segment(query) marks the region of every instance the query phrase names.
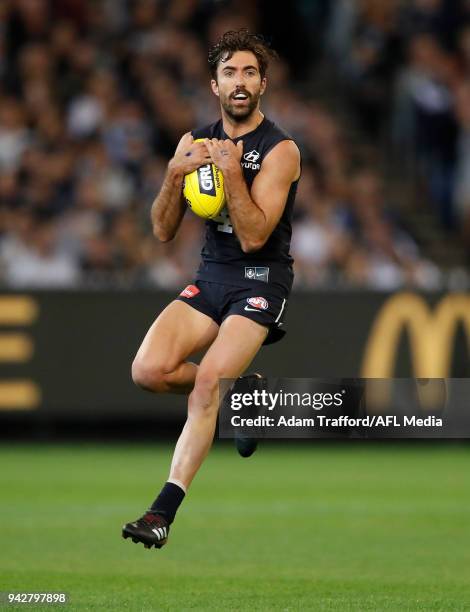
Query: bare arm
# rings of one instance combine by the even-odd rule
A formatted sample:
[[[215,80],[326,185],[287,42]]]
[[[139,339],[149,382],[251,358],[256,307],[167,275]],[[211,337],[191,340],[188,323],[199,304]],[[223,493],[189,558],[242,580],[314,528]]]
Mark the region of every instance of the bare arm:
[[[201,142],[194,142],[190,133],[186,133],[181,139],[177,147],[174,157],[170,160],[162,186],[152,205],[151,212],[151,218],[154,235],[163,243],[173,239],[183,218],[186,208],[182,195],[183,180],[184,176],[210,160],[205,144]]]
[[[169,165],[162,185],[159,193],[152,204],[151,213],[151,218],[154,236],[161,241],[166,242],[172,239],[175,235],[185,213],[185,204],[182,195],[183,174],[172,168]]]
[[[282,216],[291,184],[300,175],[300,155],[297,147],[293,141],[282,141],[272,149],[263,161],[262,168],[253,183],[250,193],[246,184],[240,164],[242,149],[241,140],[235,146],[230,140],[220,141],[208,141],[208,149],[213,161],[220,169],[224,176],[224,185],[231,222],[244,252],[250,252],[258,250],[264,245]]]

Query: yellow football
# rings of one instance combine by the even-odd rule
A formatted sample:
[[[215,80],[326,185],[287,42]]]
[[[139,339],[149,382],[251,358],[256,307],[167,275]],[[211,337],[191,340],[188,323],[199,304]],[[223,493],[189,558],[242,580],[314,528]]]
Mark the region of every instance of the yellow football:
[[[213,163],[209,163],[200,167],[191,173],[186,175],[184,179],[183,195],[188,205],[194,213],[200,217],[207,219],[212,219],[218,216],[225,205],[225,199],[223,174]]]

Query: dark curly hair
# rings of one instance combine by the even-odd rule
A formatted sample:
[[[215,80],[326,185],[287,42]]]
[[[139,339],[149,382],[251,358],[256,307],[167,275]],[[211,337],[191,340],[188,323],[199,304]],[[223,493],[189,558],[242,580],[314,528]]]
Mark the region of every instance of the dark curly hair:
[[[278,57],[276,52],[272,49],[267,41],[263,36],[255,34],[250,34],[247,29],[241,29],[237,31],[227,31],[222,36],[210,49],[208,55],[208,61],[212,77],[216,80],[216,72],[220,61],[226,61],[232,57],[235,52],[240,51],[251,51],[257,59],[261,78],[265,77],[269,61]]]

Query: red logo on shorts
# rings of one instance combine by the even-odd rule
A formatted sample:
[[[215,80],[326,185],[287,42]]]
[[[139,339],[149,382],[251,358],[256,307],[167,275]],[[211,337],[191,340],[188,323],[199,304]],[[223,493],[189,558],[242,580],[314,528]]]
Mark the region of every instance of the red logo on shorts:
[[[262,310],[267,310],[269,305],[267,300],[265,298],[261,297],[252,297],[247,299],[248,304],[255,308]]]
[[[191,298],[197,295],[200,291],[195,285],[189,285],[179,294],[182,296],[187,298]]]

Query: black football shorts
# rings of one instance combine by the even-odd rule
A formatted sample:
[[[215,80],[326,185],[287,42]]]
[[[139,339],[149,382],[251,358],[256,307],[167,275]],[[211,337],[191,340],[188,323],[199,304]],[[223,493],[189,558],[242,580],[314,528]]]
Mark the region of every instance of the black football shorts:
[[[269,332],[263,345],[271,344],[280,340],[286,333],[283,328],[287,305],[288,294],[282,289],[267,285],[261,288],[257,286],[243,288],[206,281],[198,280],[193,284],[189,285],[181,292],[177,298],[210,317],[219,325],[230,315],[241,315],[269,328]]]

